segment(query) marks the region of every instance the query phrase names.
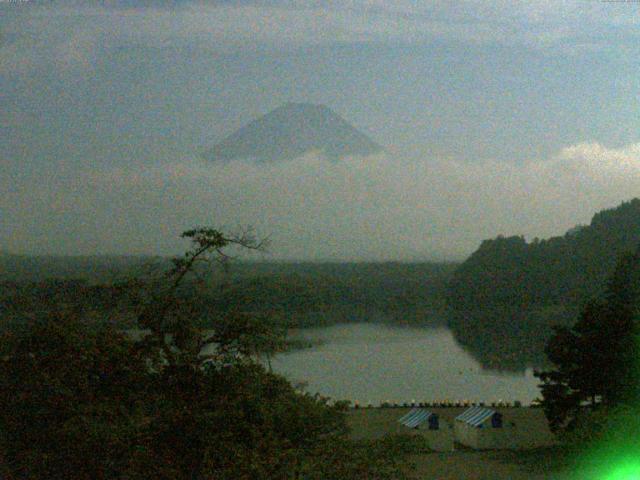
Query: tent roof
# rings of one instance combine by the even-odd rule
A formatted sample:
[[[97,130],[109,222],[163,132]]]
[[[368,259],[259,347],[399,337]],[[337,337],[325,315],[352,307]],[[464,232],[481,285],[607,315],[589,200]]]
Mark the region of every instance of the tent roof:
[[[481,425],[484,421],[493,416],[496,412],[491,409],[479,406],[475,406],[477,407],[472,407],[466,410],[461,414],[454,419],[468,424],[477,427]]]
[[[424,409],[420,408],[413,408],[410,412],[398,419],[398,422],[408,427],[414,428],[428,420],[428,419],[433,413]]]

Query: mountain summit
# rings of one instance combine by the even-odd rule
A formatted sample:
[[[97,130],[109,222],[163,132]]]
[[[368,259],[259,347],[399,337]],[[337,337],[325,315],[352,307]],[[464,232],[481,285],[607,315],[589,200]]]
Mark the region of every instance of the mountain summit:
[[[262,162],[293,159],[311,151],[319,151],[331,159],[352,155],[367,155],[383,151],[381,147],[326,106],[303,103],[287,103],[242,127],[206,152],[205,157],[211,160],[227,161],[238,159],[251,159]]]

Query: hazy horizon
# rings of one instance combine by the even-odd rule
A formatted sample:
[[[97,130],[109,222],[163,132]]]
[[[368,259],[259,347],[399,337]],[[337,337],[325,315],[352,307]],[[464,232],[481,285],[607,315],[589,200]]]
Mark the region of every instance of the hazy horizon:
[[[577,224],[588,224],[594,213],[640,195],[640,77],[637,64],[640,12],[629,2],[480,2],[398,1],[309,2],[292,0],[158,1],[121,0],[107,3],[26,1],[0,3],[0,81],[4,107],[0,112],[0,247],[13,253],[73,255],[102,254],[171,255],[185,250],[179,233],[197,224],[232,230],[252,225],[259,236],[271,236],[270,254],[259,259],[299,261],[373,261],[463,260],[484,240],[502,234],[545,238],[562,234]],[[293,160],[262,165],[241,160],[218,164],[203,160],[202,153],[243,125],[289,101],[326,105],[387,150],[381,154],[330,161],[313,151]]]

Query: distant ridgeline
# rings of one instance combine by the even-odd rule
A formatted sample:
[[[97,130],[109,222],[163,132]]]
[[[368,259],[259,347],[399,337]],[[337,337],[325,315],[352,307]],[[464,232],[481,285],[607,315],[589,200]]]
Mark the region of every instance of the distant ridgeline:
[[[159,257],[143,256],[91,255],[83,256],[66,256],[44,255],[36,256],[12,254],[0,251],[0,281],[21,282],[40,282],[51,279],[59,280],[63,279],[84,280],[93,283],[107,283],[126,275],[139,274],[149,265],[160,261]]]
[[[493,240],[486,240],[455,272],[448,288],[448,303],[454,309],[463,310],[494,306],[532,306],[566,304],[579,304],[601,292],[605,279],[612,271],[620,254],[635,251],[640,242],[640,199],[636,198],[613,209],[601,211],[594,216],[590,225],[573,228],[563,236],[527,243],[523,237],[499,237]]]

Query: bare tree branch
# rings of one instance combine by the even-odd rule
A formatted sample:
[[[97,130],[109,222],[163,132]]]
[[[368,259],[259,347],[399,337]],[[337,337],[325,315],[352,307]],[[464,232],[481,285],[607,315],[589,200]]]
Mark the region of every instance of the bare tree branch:
[[[166,272],[165,279],[169,286],[162,288],[161,282],[154,286],[156,290],[138,315],[138,322],[141,327],[151,330],[151,336],[155,337],[155,341],[147,342],[151,345],[159,345],[166,361],[174,365],[177,359],[173,348],[191,342],[193,350],[199,354],[205,346],[211,343],[215,336],[206,338],[198,331],[195,336],[189,331],[189,325],[182,325],[178,313],[183,307],[178,299],[177,292],[189,274],[194,274],[202,280],[196,269],[197,264],[213,260],[224,267],[233,257],[224,250],[230,247],[238,247],[244,250],[265,251],[268,243],[268,239],[258,240],[252,229],[247,228],[238,234],[227,236],[215,228],[199,227],[184,232],[181,237],[191,240],[191,249],[187,250],[184,255],[173,259],[173,267]]]

